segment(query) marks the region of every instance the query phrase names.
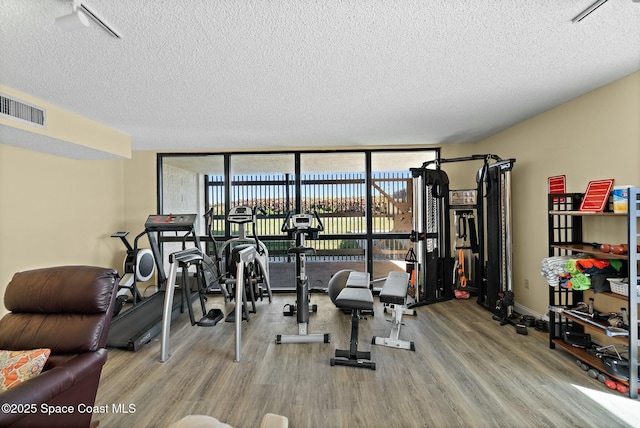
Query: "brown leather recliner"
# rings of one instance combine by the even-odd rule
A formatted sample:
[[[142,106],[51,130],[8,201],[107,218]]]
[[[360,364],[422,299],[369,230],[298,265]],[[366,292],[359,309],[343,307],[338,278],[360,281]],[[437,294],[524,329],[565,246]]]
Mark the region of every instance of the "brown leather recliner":
[[[5,292],[4,305],[11,312],[0,319],[0,350],[28,350],[40,348],[50,348],[51,354],[42,373],[0,393],[0,403],[7,405],[0,414],[0,426],[50,427],[87,427],[91,425],[92,412],[102,369],[107,359],[106,343],[119,281],[118,273],[114,269],[86,266],[62,266],[15,273]],[[66,406],[57,408],[49,406]]]

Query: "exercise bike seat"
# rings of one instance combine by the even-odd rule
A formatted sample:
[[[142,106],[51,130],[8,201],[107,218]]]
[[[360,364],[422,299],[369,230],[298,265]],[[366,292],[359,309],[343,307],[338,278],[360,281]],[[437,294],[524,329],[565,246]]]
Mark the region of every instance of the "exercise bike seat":
[[[316,250],[314,248],[310,247],[298,246],[300,247],[294,247],[290,248],[287,250],[287,254],[292,254],[296,255],[300,254],[309,255],[314,255],[316,254]]]

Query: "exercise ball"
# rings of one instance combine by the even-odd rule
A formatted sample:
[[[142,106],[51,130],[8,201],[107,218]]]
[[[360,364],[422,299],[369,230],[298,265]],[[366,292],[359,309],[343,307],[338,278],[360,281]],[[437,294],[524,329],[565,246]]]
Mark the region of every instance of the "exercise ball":
[[[351,269],[344,269],[335,273],[331,278],[328,283],[327,292],[331,300],[334,304],[337,297],[344,287],[345,287],[350,273],[355,271]]]

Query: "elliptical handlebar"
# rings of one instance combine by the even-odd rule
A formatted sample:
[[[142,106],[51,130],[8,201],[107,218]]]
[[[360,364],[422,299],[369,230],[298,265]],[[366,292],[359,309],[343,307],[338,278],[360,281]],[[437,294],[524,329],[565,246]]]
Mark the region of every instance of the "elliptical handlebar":
[[[253,207],[253,210],[254,222],[258,211],[264,215],[268,215],[268,214],[263,208],[261,205],[257,205]]]
[[[265,252],[263,248],[261,247],[259,238],[258,238],[256,229],[258,228],[256,223],[257,217],[257,211],[260,211],[263,215],[268,216],[267,212],[259,205],[255,205],[252,209],[252,227],[253,237],[255,241],[256,252],[261,255],[264,255]]]
[[[213,225],[214,207],[210,207],[203,215],[205,219],[205,225],[206,233],[208,237],[211,241],[213,246],[213,251],[212,251],[214,259],[219,262],[220,261],[220,257],[218,253],[218,244],[213,234]],[[206,243],[205,246],[206,249]]]
[[[317,211],[314,210],[313,213],[315,217],[318,224],[317,230],[316,231],[320,232],[324,231],[324,226],[317,212]]]
[[[289,233],[290,231],[289,224],[289,220],[291,216],[292,211],[288,211],[286,216],[281,227],[281,232],[285,233]]]
[[[139,239],[147,234],[147,231],[145,227],[145,230],[144,230],[137,235],[134,239],[133,250],[135,253],[139,249],[138,245],[138,241]]]
[[[212,233],[212,229],[211,231],[213,220],[213,207],[211,207],[202,215],[205,219],[205,227],[207,231],[207,235],[211,235]]]

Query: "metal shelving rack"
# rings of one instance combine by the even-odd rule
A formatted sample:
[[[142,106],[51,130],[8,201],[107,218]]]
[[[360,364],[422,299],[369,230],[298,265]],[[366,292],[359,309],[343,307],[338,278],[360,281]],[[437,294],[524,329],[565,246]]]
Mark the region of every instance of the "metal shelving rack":
[[[601,293],[607,296],[624,301],[628,304],[628,312],[630,331],[627,337],[622,336],[612,337],[613,342],[629,344],[629,380],[616,378],[616,380],[629,385],[629,397],[638,399],[638,329],[640,325],[638,318],[638,298],[635,287],[640,279],[638,275],[638,258],[639,254],[636,250],[640,244],[640,235],[638,231],[638,218],[640,218],[640,188],[630,188],[628,194],[628,213],[600,212],[584,212],[577,210],[584,194],[574,193],[548,195],[549,257],[564,255],[580,252],[603,255],[598,249],[583,241],[583,218],[588,216],[627,217],[629,254],[622,256],[607,254],[607,258],[619,258],[628,260],[630,286],[628,296],[612,293]],[[584,350],[565,344],[562,337],[563,331],[597,327],[565,313],[558,314],[553,308],[571,306],[583,300],[583,292],[557,287],[549,287],[549,331],[549,345],[552,350],[557,346],[596,369],[606,373],[604,365],[600,359],[588,354]]]
[[[630,363],[629,378],[630,397],[638,399],[638,331],[640,327],[640,323],[638,320],[638,306],[639,300],[637,292],[634,292],[640,280],[638,273],[638,250],[640,243],[640,235],[638,232],[638,220],[640,216],[640,188],[630,188],[628,194],[628,222],[629,244],[629,286],[628,307],[630,332],[629,337],[629,359]]]

